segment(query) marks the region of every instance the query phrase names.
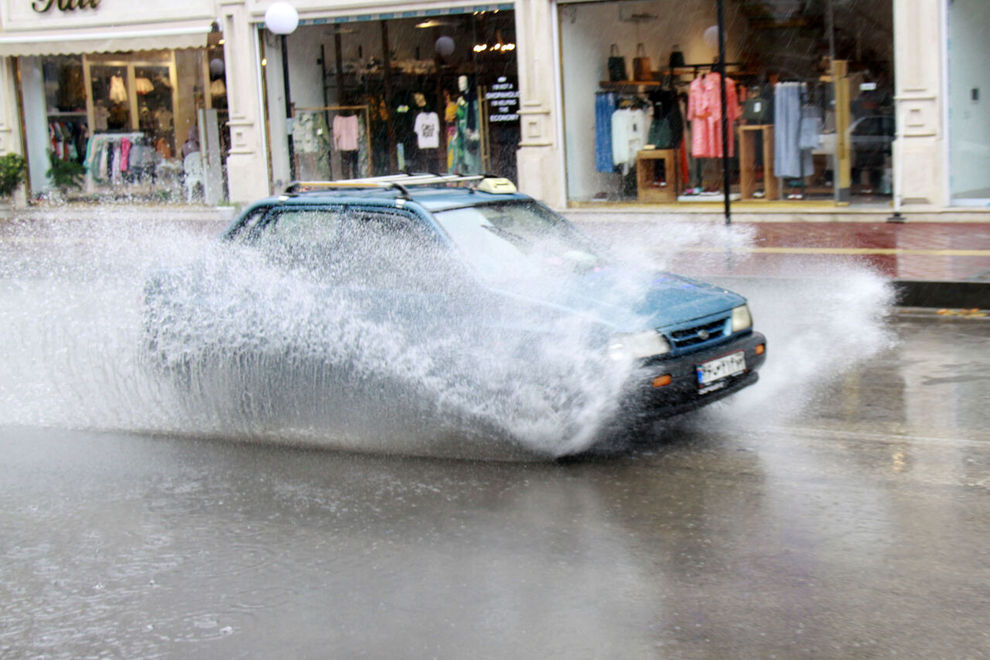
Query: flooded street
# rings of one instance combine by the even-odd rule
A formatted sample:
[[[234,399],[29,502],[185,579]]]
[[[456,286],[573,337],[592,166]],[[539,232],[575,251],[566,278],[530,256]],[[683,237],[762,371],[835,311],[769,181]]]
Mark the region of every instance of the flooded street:
[[[212,386],[180,392],[143,361],[142,291],[150,271],[200,258],[246,285],[228,318],[251,329],[262,347],[289,347],[300,340],[323,341],[390,375],[416,374],[428,356],[407,352],[398,363],[380,351],[389,326],[364,325],[363,342],[351,347],[314,326],[252,324],[279,311],[326,309],[302,280],[272,280],[270,266],[217,253],[206,227],[93,219],[4,225],[0,258],[0,657],[492,657],[980,657],[990,645],[984,616],[990,599],[990,435],[987,423],[990,321],[892,311],[886,281],[866,266],[798,263],[787,278],[753,278],[743,282],[759,330],[768,337],[768,359],[757,384],[613,455],[520,462],[494,448],[488,428],[555,431],[554,424],[533,427],[547,392],[507,388],[500,399],[438,378],[420,378],[419,397],[474,405],[467,461],[414,455],[446,420],[407,416],[399,401],[382,400],[373,419],[344,430],[327,424],[294,429],[257,413],[272,408],[262,399],[236,401]],[[627,259],[662,268],[682,245],[730,240],[743,253],[753,244],[748,233],[694,225],[615,241]],[[496,365],[506,377],[525,373],[530,364],[508,361]],[[600,382],[586,380],[583,386],[604,395]]]
[[[990,645],[984,614],[990,598],[990,436],[986,429],[988,323],[927,317],[896,319],[897,344],[813,392],[803,415],[769,421],[726,405],[660,430],[660,440],[619,456],[554,463],[512,463],[403,458],[197,438],[6,426],[0,434],[0,654],[4,657],[631,657],[982,657]]]

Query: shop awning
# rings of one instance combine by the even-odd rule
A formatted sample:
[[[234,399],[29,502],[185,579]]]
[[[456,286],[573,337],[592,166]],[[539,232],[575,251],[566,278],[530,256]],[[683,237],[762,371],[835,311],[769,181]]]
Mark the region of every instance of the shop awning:
[[[91,28],[76,30],[60,30],[44,32],[6,33],[0,35],[0,56],[68,55],[74,54],[167,49],[200,48],[207,46],[207,36],[211,29],[211,20],[138,27],[104,28]]]

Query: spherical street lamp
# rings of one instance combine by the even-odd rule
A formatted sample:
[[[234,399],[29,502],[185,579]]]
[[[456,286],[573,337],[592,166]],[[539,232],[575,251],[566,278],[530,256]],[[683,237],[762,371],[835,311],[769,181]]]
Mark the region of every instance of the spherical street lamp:
[[[275,34],[284,35],[291,34],[297,28],[299,21],[299,16],[297,10],[288,2],[280,0],[269,6],[264,15],[264,21],[266,28]]]

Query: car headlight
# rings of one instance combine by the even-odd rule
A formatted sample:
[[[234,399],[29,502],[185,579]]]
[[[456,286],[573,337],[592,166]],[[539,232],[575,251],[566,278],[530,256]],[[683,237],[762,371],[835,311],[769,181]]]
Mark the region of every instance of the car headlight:
[[[751,315],[749,310],[748,305],[742,305],[732,309],[732,322],[731,329],[732,333],[751,328],[753,324]]]
[[[638,333],[621,334],[613,337],[608,347],[609,356],[616,360],[630,359],[642,359],[664,354],[670,352],[670,346],[664,336],[654,330]]]

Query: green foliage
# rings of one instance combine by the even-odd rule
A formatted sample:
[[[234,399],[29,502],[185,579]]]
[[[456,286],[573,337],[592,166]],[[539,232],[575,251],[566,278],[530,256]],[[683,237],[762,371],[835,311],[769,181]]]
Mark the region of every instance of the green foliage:
[[[64,191],[71,188],[76,189],[82,188],[84,178],[86,170],[85,166],[73,160],[62,160],[56,157],[54,153],[50,151],[49,155],[51,167],[45,174],[52,182],[54,186],[60,190]]]
[[[0,197],[6,197],[10,195],[25,178],[26,168],[25,160],[22,156],[12,153],[0,156]]]

